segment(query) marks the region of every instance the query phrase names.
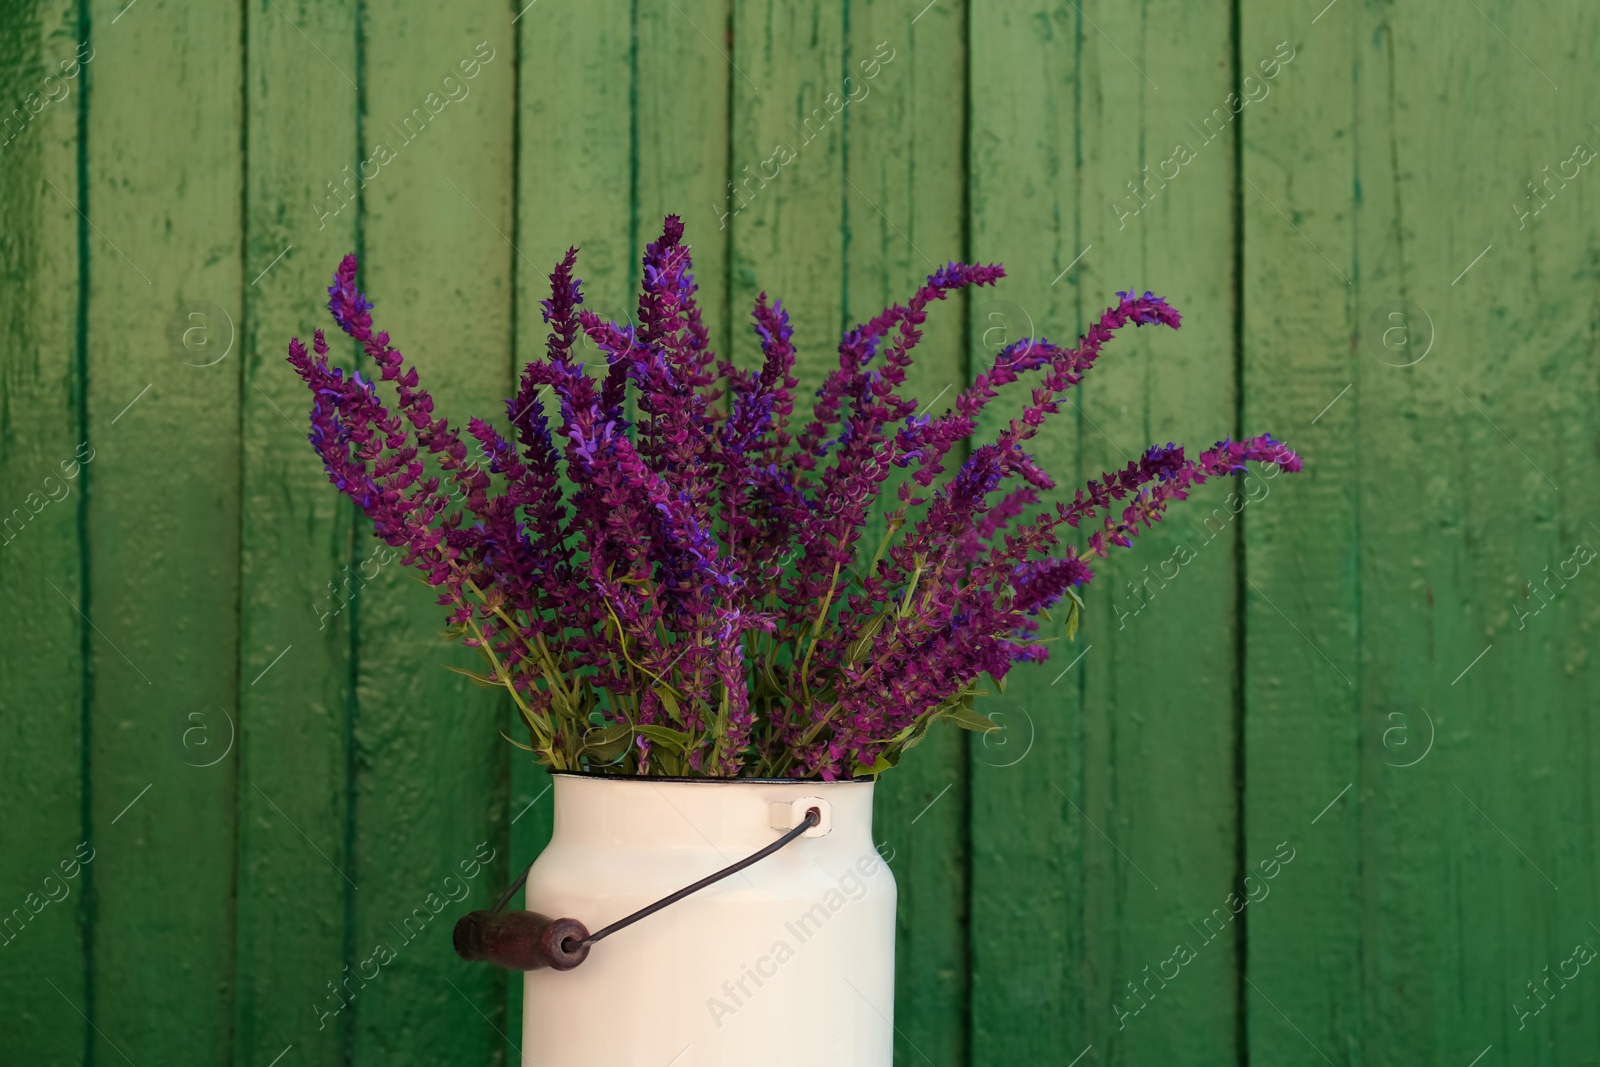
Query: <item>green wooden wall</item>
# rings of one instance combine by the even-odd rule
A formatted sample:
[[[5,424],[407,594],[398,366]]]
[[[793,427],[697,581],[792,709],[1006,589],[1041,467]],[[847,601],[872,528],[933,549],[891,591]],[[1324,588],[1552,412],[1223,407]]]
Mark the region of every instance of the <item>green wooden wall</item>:
[[[1555,0],[1239,0],[1229,3],[983,0],[572,0],[423,2],[10,0],[0,20],[0,628],[0,1061],[19,1064],[234,1064],[240,1067],[516,1062],[519,982],[453,959],[447,924],[490,899],[549,832],[548,780],[496,736],[507,709],[440,667],[468,657],[437,640],[438,612],[329,488],[304,438],[304,390],[282,362],[286,338],[322,322],[319,296],[338,255],[356,248],[382,317],[454,417],[493,410],[544,333],[534,302],[559,251],[577,242],[593,308],[625,316],[642,244],[668,210],[685,216],[717,342],[751,357],[744,312],[761,288],[786,300],[812,383],[841,327],[871,314],[949,257],[1005,261],[1004,287],[936,309],[915,386],[930,399],[1026,331],[1067,338],[1128,286],[1166,294],[1186,326],[1121,338],[1040,448],[1066,482],[1124,462],[1149,443],[1274,431],[1308,456],[1303,475],[1209,486],[1095,581],[1083,633],[989,704],[1001,736],[936,735],[882,784],[879,833],[901,886],[898,1064],[1556,1065],[1600,1060],[1600,914],[1596,737],[1600,428],[1599,107],[1600,11]],[[391,950],[376,979],[340,985],[384,944]]]

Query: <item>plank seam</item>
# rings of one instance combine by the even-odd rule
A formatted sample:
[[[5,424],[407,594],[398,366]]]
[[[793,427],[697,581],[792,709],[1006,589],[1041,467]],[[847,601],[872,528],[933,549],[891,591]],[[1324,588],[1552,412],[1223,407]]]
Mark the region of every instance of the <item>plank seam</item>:
[[[356,729],[360,708],[359,690],[361,605],[351,602],[347,624],[347,674],[343,730],[344,756],[344,807],[343,844],[345,867],[352,875],[341,888],[343,911],[342,953],[346,969],[354,965],[359,972],[356,919],[357,911],[353,879],[361,873],[356,849],[359,788]],[[365,66],[366,0],[354,0],[354,35],[355,105],[354,126],[356,157],[359,162],[364,142],[367,111]],[[359,1008],[340,1013],[340,1036],[345,1067],[353,1067],[356,1061],[357,1021]],[[363,559],[360,536],[362,520],[352,504],[341,500],[340,505],[350,516],[346,554],[357,571]],[[355,192],[354,244],[358,260],[365,262],[365,226],[367,207],[363,182],[358,182]]]
[[[971,737],[969,731],[961,731],[958,740],[959,765],[962,771],[958,799],[962,806],[958,819],[960,847],[963,860],[958,878],[957,903],[960,912],[958,958],[963,960],[960,995],[963,1006],[964,1023],[960,1032],[960,1067],[968,1067],[973,1062],[975,1017],[972,974],[976,962],[972,947],[971,922],[973,889],[974,819]],[[973,7],[970,0],[964,9],[960,38],[962,69],[961,75],[960,194],[960,248],[963,261],[971,263],[975,255],[972,231],[972,115],[973,111],[971,37]],[[976,371],[973,350],[973,301],[970,291],[964,287],[959,294],[961,302],[961,376],[964,384],[972,381]],[[970,450],[965,440],[957,446],[962,463],[968,458]]]
[[[241,1020],[244,954],[241,946],[240,892],[246,860],[243,829],[240,816],[245,804],[242,794],[247,766],[242,739],[233,754],[235,785],[232,834],[234,850],[229,897],[228,921],[231,925],[232,977],[226,1044],[230,1064],[238,1064],[242,1058],[239,1044],[245,1029]],[[253,321],[249,313],[250,288],[288,252],[287,248],[248,285],[244,283],[249,271],[250,230],[250,183],[249,4],[241,1],[239,35],[239,154],[240,176],[239,199],[239,314],[241,324]],[[239,400],[236,419],[237,460],[236,475],[240,502],[234,528],[235,545],[231,553],[236,589],[234,662],[236,710],[242,709],[246,630],[245,610],[246,604],[243,546],[247,451],[245,446],[247,413],[245,387],[251,375],[250,363],[241,354],[236,371]]]
[[[87,406],[90,269],[89,242],[88,104],[94,72],[85,66],[76,112],[78,126],[75,165],[78,203],[82,206],[77,223],[78,291],[76,300],[74,402],[79,441],[89,441],[89,423]],[[79,604],[86,623],[79,627],[80,691],[80,821],[84,841],[93,841],[92,716],[94,681],[87,621],[91,607],[88,513],[92,474],[87,465],[82,468],[82,482],[76,506],[76,531],[78,540]],[[85,869],[83,892],[79,906],[84,975],[84,1016],[90,1027],[84,1030],[83,1067],[93,1067],[95,1053],[93,1022],[96,1012],[94,963],[98,902],[95,870],[91,865]],[[77,24],[80,40],[89,40],[91,30],[90,0],[77,0]]]
[[[1234,668],[1234,875],[1241,887],[1248,872],[1247,843],[1247,768],[1246,701],[1248,670],[1247,589],[1248,575],[1248,516],[1240,513],[1235,533],[1234,624],[1235,663]],[[1234,440],[1245,440],[1245,264],[1243,127],[1247,117],[1241,113],[1232,125],[1234,178],[1232,193],[1233,229],[1233,299]],[[1234,1028],[1238,1067],[1250,1067],[1250,1046],[1246,985],[1249,981],[1249,914],[1241,914],[1234,928],[1235,967]],[[1242,99],[1242,0],[1230,0],[1231,87],[1236,99]]]

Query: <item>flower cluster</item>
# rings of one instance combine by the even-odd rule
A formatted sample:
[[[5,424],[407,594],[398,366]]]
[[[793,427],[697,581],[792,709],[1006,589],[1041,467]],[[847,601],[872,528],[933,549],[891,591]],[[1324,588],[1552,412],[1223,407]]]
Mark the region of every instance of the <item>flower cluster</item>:
[[[944,413],[929,418],[902,389],[930,304],[964,288],[996,284],[1001,267],[952,263],[934,272],[910,298],[846,333],[807,420],[795,418],[792,333],[787,312],[763,293],[752,312],[761,366],[742,370],[711,351],[680,221],[672,216],[645,254],[636,326],[603,321],[585,309],[572,249],[551,274],[546,357],[526,365],[501,427],[473,418],[462,432],[440,415],[386,332],[375,330],[353,255],[342,260],[328,293],[333,319],[377,365],[376,379],[329,364],[327,338],[290,342],[288,359],[313,393],[310,437],[333,483],[373,520],[374,532],[424,573],[459,636],[486,658],[480,684],[507,689],[521,713],[532,752],[555,769],[608,773],[705,776],[863,777],[887,769],[936,722],[993,730],[972,705],[983,675],[999,683],[1014,662],[1046,659],[1037,618],[1061,604],[1073,632],[1093,559],[1130,542],[1194,486],[1258,460],[1298,471],[1300,458],[1271,436],[1220,443],[1191,459],[1178,445],[1159,446],[1054,504],[1040,503],[1056,486],[1026,447],[1122,326],[1179,325],[1179,314],[1158,297],[1124,292],[1072,349],[1031,338],[1006,347]],[[1000,388],[1036,374],[1029,403],[989,442],[977,445],[940,481]],[[890,489],[879,544],[862,544],[862,534]],[[585,340],[605,356],[593,373],[575,355]],[[1063,525],[1084,535],[1082,547],[1062,544]]]

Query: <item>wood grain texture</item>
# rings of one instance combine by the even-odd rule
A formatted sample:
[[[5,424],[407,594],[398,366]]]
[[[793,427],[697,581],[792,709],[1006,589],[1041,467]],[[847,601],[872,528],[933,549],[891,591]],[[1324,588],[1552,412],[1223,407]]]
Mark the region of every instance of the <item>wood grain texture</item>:
[[[632,322],[636,315],[632,286],[642,248],[635,248],[634,164],[630,147],[634,90],[631,6],[618,0],[592,5],[534,5],[519,18],[520,63],[518,204],[519,248],[527,255],[518,259],[519,352],[541,352],[547,331],[539,315],[539,301],[549,297],[548,275],[570,246],[579,246],[578,276],[584,281],[585,307],[609,319]]]
[[[1476,58],[1454,62],[1418,46],[1418,19],[1406,11],[1368,26],[1353,66],[1358,171],[1376,194],[1355,206],[1356,286],[1365,336],[1373,304],[1399,296],[1423,306],[1441,331],[1438,346],[1414,366],[1396,369],[1368,359],[1357,380],[1360,420],[1388,427],[1381,452],[1363,451],[1361,550],[1363,721],[1369,748],[1364,783],[1387,817],[1367,823],[1363,868],[1373,872],[1363,925],[1366,1041],[1391,1061],[1442,1062],[1495,1045],[1483,1062],[1584,1062],[1600,1050],[1596,986],[1554,977],[1579,941],[1600,949],[1595,852],[1575,828],[1594,822],[1593,678],[1587,671],[1597,604],[1577,545],[1596,550],[1596,339],[1597,223],[1584,166],[1562,167],[1580,142],[1596,158],[1594,14],[1542,3],[1523,10],[1488,4],[1460,29]],[[1373,729],[1405,709],[1419,745],[1427,735],[1417,705],[1438,715],[1439,746],[1415,767],[1391,767],[1418,758]],[[1440,86],[1483,100],[1479,114],[1421,119],[1413,101],[1430,99]],[[1415,472],[1433,466],[1440,442],[1460,456],[1416,490]],[[1518,148],[1486,159],[1461,142],[1467,135]],[[1416,990],[1404,1014],[1382,989]],[[1526,183],[1558,175],[1530,198]],[[1393,541],[1417,546],[1402,555],[1382,548]],[[1413,162],[1424,150],[1439,161],[1426,169]],[[1441,962],[1459,978],[1438,982]]]
[[[1576,563],[1547,582],[1582,540],[1593,539],[1595,217],[1582,208],[1584,190],[1557,177],[1535,197],[1527,188],[1596,137],[1579,101],[1593,96],[1592,21],[1553,7],[1482,5],[1455,28],[1455,46],[1434,52],[1413,13],[1355,7],[1309,25],[1269,10],[1246,10],[1245,54],[1292,39],[1305,87],[1247,128],[1246,169],[1262,192],[1247,194],[1246,354],[1249,409],[1310,423],[1305,448],[1318,458],[1293,502],[1251,534],[1250,697],[1251,842],[1292,835],[1305,841],[1280,911],[1252,935],[1251,1045],[1254,1057],[1326,1055],[1374,1063],[1571,1062],[1596,1054],[1595,1019],[1578,988],[1547,978],[1582,940],[1593,944],[1594,854],[1566,829],[1593,821],[1591,732],[1579,708],[1593,703],[1587,648],[1595,617]],[[1431,108],[1440,93],[1481,101],[1469,114]],[[1301,372],[1284,374],[1277,355],[1289,347]],[[1311,779],[1322,783],[1330,808],[1309,796]],[[1481,143],[1513,146],[1485,158]]]
[[[6,726],[0,750],[0,809],[11,814],[0,826],[0,992],[11,1018],[0,1037],[0,1054],[13,1063],[77,1062],[87,1048],[88,1028],[77,1010],[90,1007],[87,944],[94,861],[86,867],[83,768],[86,622],[74,607],[86,607],[80,520],[94,452],[82,450],[81,219],[67,198],[79,199],[79,107],[84,89],[77,54],[82,39],[74,5],[47,2],[17,6],[0,25],[0,197],[0,401],[0,597],[8,606],[0,631],[0,719]]]
[[[246,665],[237,700],[240,768],[238,996],[235,1063],[265,1067],[292,1045],[298,1063],[344,1064],[356,1019],[337,990],[371,949],[350,941],[355,896],[349,791],[352,762],[354,619],[367,586],[394,549],[356,542],[354,508],[334,493],[307,437],[309,402],[304,384],[284,362],[289,335],[309,342],[314,328],[331,330],[337,362],[356,368],[356,351],[315,300],[341,257],[359,247],[360,167],[367,157],[358,153],[357,32],[355,6],[261,0],[248,8],[246,285],[238,358],[244,361],[242,491],[245,516],[241,547],[241,645]],[[198,721],[190,762],[203,765],[215,757],[230,722],[216,716]]]
[[[843,316],[840,276],[843,266],[843,144],[844,10],[836,4],[735,0],[730,61],[734,67],[730,178],[733,187],[725,207],[732,236],[730,297],[736,321],[742,321],[762,290],[790,310],[801,398],[808,397],[836,362]],[[753,332],[736,328],[731,334],[732,356],[739,366],[755,366],[760,354]]]
[[[1352,933],[1361,922],[1360,826],[1367,820],[1360,701],[1359,623],[1364,597],[1355,565],[1360,526],[1361,430],[1355,392],[1336,399],[1373,358],[1352,349],[1350,213],[1354,166],[1348,92],[1329,88],[1347,82],[1353,33],[1337,10],[1315,28],[1285,10],[1245,10],[1241,23],[1241,55],[1274,56],[1283,41],[1294,57],[1267,101],[1243,115],[1244,351],[1245,422],[1274,425],[1309,457],[1303,473],[1275,484],[1283,505],[1261,509],[1246,522],[1246,855],[1254,855],[1286,841],[1296,857],[1277,881],[1275,898],[1250,911],[1246,1007],[1252,1056],[1299,1061],[1318,1054],[1346,1063],[1365,1046],[1361,998],[1362,944]],[[1282,366],[1284,353],[1294,353],[1293,370]]]
[[[492,901],[506,881],[507,778],[511,750],[497,732],[509,720],[505,702],[444,669],[445,664],[476,669],[477,654],[439,639],[444,614],[411,576],[390,567],[367,587],[358,605],[355,837],[355,951],[364,957],[386,943],[394,955],[356,998],[353,1063],[433,1063],[445,1048],[463,1060],[492,1063],[502,1058],[506,974],[460,962],[450,946],[450,930],[458,915]],[[367,14],[363,27],[365,154],[386,143],[396,156],[364,189],[363,240],[375,319],[392,334],[451,423],[464,429],[469,415],[497,416],[511,388],[512,137],[516,80],[510,15],[503,4],[477,3]],[[462,872],[489,856],[493,859],[467,878]]]
[[[1272,430],[1308,457],[1303,474],[1211,483],[1098,569],[1081,632],[984,704],[1005,729],[990,738],[938,730],[881,785],[878,836],[900,883],[896,1063],[1559,1065],[1600,1059],[1594,968],[1563,979],[1577,943],[1598,947],[1593,653],[1600,608],[1586,551],[1599,552],[1600,315],[1595,197],[1597,15],[1549,0],[1480,0],[1455,6],[1241,0],[1237,5],[725,0],[399,4],[24,0],[0,17],[0,516],[0,920],[0,1061],[7,1063],[496,1063],[520,1058],[520,979],[454,958],[449,924],[492,898],[549,839],[549,776],[497,736],[515,725],[507,704],[441,669],[475,659],[436,638],[443,614],[329,486],[307,443],[304,389],[281,362],[287,337],[323,324],[326,275],[356,248],[376,313],[455,423],[500,413],[520,363],[542,351],[547,271],[575,243],[592,311],[632,320],[642,250],[669,211],[684,216],[714,343],[747,367],[757,355],[746,315],[758,291],[782,299],[796,321],[802,408],[836,358],[837,337],[953,257],[1006,262],[1003,286],[933,307],[909,390],[937,409],[1003,345],[1030,332],[1069,341],[1127,286],[1160,292],[1185,314],[1182,331],[1130,329],[1035,442],[1037,460],[1067,487],[1169,439],[1192,446]],[[54,103],[42,78],[89,36],[96,50]],[[83,842],[96,850],[56,903],[46,880]],[[984,432],[1025,400],[1007,389]]]
[[[634,65],[634,194],[638,210],[633,241],[634,264],[643,253],[643,243],[658,235],[665,215],[678,214],[685,224],[685,240],[692,250],[699,301],[715,352],[729,352],[729,330],[748,333],[747,307],[731,307],[728,289],[729,232],[724,217],[729,165],[728,109],[736,73],[726,58],[731,9],[729,0],[674,0],[673,4],[641,4],[636,6]]]
[[[233,357],[202,367],[183,357],[167,336],[174,313],[197,300],[237,309],[248,278],[243,276],[240,8],[147,2],[94,26],[97,54],[88,68],[88,179],[83,208],[91,222],[87,397],[90,438],[96,450],[88,512],[91,619],[91,831],[97,843],[92,973],[97,1037],[89,1055],[138,1062],[227,1061],[233,1052],[237,752],[206,770],[186,765],[183,740],[189,710],[231,705],[240,685],[238,613],[240,361]],[[273,651],[246,662],[265,666]]]
[[[1237,532],[1248,516],[1244,486],[1227,478],[1212,482],[1172,509],[1167,520],[1099,563],[1079,643],[1061,647],[1052,678],[1080,651],[1084,706],[1082,811],[1068,814],[1091,822],[1085,839],[1083,924],[1087,1032],[1076,1048],[1093,1042],[1104,1063],[1233,1062],[1237,1054],[1236,994],[1245,921],[1226,902],[1238,886],[1236,762],[1239,718],[1235,608]],[[1175,3],[1149,5],[1138,20],[1121,18],[1114,4],[1083,4],[1078,180],[1081,242],[1062,258],[1084,257],[1054,285],[1076,295],[1081,324],[1091,323],[1127,289],[1155,291],[1182,312],[1183,327],[1127,327],[1115,337],[1079,392],[1083,476],[1123,467],[1153,445],[1182,442],[1192,455],[1235,432],[1234,327],[1234,164],[1232,130],[1220,129],[1208,143],[1190,128],[1232,91],[1230,24],[1226,8]]]
[[[903,5],[858,0],[850,5],[842,95],[849,101],[839,118],[844,130],[845,322],[852,326],[907,298],[942,263],[965,256],[963,181],[957,162],[964,151],[965,117],[960,94],[948,91],[964,78],[966,5],[949,3],[915,22]],[[965,1058],[967,1034],[967,735],[958,729],[937,727],[878,788],[875,833],[899,886],[896,974],[896,1057],[903,1062],[960,1063]],[[960,294],[931,308],[905,389],[931,414],[945,411],[966,379],[966,298]],[[868,551],[882,539],[883,522],[875,518],[861,538]],[[901,476],[886,481],[883,502],[892,507]]]
[[[1070,1061],[1088,1046],[1083,924],[1087,827],[1083,820],[1083,698],[1077,671],[1061,673],[1078,653],[1059,626],[1040,633],[1057,637],[1051,664],[1015,674],[1005,694],[988,698],[980,707],[1006,731],[974,743],[971,771],[971,895],[973,910],[971,996],[971,1063]],[[1071,290],[1050,283],[1082,249],[1074,130],[1079,106],[1079,16],[1069,9],[974,2],[969,19],[970,90],[969,197],[970,254],[975,260],[1004,262],[1009,275],[996,296],[974,308],[972,363],[988,366],[1002,344],[1033,334],[1068,338],[1078,328],[1079,308]],[[1072,483],[1080,471],[1081,429],[1070,410],[1041,427],[1032,450],[1063,485]],[[979,435],[990,440],[1027,393],[1013,386],[992,403]]]

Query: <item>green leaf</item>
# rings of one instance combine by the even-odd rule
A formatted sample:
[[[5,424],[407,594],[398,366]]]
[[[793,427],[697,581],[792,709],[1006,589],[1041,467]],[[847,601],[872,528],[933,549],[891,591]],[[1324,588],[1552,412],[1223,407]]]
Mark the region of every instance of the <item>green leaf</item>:
[[[524,721],[534,733],[538,733],[542,729],[547,729],[547,725],[540,722],[536,715],[531,709],[520,707],[518,709],[519,714]]]
[[[577,719],[581,717],[570,701],[563,692],[553,687],[546,689],[550,697],[549,711],[553,714],[566,719]]]
[[[782,697],[785,691],[771,665],[763,662],[761,666],[760,679],[774,696]]]
[[[599,727],[586,732],[583,737],[582,753],[602,762],[613,762],[626,751],[632,742],[633,728],[628,724],[624,723]]]
[[[469,678],[477,685],[487,688],[501,688],[502,684],[497,678],[454,666],[445,665],[445,669]]]
[[[537,750],[530,746],[517,741],[501,730],[501,735],[504,739],[520,749],[531,752],[536,752]]]
[[[658,725],[639,725],[633,728],[636,733],[650,739],[653,743],[667,747],[670,751],[680,754],[686,753],[692,741],[690,734]]]
[[[852,777],[861,777],[867,775],[875,775],[892,768],[895,764],[885,755],[880,755],[873,765],[857,764]]]
[[[1082,613],[1085,608],[1084,602],[1073,589],[1067,588],[1067,594],[1069,601],[1065,625],[1069,640],[1075,638],[1081,618]]]
[[[854,666],[855,662],[870,648],[872,642],[885,623],[893,617],[893,612],[885,612],[877,615],[868,620],[858,636],[847,649],[846,662],[848,666]]]
[[[669,687],[662,685],[653,686],[653,690],[674,722],[682,722],[682,715],[676,692]]]
[[[999,731],[1001,727],[990,719],[974,710],[969,704],[959,704],[941,717],[963,729],[983,733]]]

